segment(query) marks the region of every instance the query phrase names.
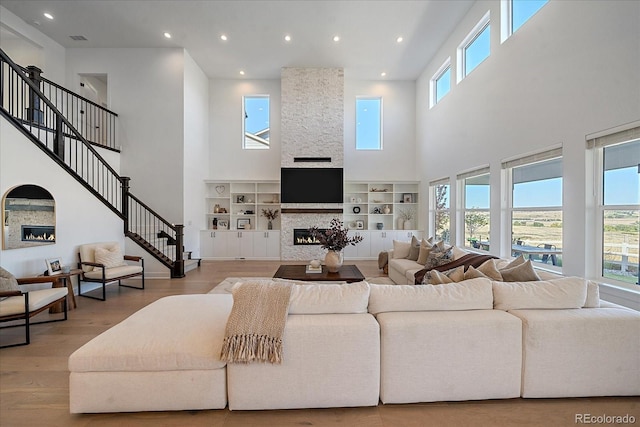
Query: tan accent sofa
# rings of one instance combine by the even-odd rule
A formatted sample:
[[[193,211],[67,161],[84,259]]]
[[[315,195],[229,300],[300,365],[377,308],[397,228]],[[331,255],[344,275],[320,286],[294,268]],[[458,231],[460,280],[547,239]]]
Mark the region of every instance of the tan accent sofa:
[[[169,296],[149,305],[83,346],[69,357],[71,413],[211,409],[226,407],[243,410],[359,406],[395,403],[534,397],[640,395],[640,371],[637,367],[637,356],[640,352],[640,313],[599,301],[585,280],[578,278],[565,278],[555,281],[503,283],[480,278],[438,286],[348,284],[294,286],[284,338],[284,363],[224,364],[219,358],[226,320],[233,304],[231,294]]]

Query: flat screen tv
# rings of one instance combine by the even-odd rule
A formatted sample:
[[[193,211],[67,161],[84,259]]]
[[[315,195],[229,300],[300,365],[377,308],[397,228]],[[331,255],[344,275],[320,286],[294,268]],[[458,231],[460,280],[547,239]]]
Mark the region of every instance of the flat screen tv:
[[[343,203],[343,168],[281,168],[281,203]]]

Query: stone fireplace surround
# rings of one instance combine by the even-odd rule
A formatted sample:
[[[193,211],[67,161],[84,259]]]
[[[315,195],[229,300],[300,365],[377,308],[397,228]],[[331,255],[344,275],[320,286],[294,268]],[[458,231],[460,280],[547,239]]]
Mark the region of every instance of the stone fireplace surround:
[[[282,142],[281,167],[342,168],[344,163],[344,73],[342,68],[282,68],[281,73],[281,134]],[[294,229],[307,229],[311,227],[328,228],[332,219],[337,218],[342,221],[343,204],[281,204],[281,260],[300,260],[323,259],[326,251],[318,245],[294,245]]]

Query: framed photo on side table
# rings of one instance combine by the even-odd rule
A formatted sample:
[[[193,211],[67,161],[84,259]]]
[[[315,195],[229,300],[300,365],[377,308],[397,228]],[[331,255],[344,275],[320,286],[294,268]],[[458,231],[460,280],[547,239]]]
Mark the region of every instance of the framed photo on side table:
[[[250,218],[238,218],[237,221],[237,229],[242,230],[246,229],[250,229],[250,225],[251,223]]]
[[[62,265],[59,257],[54,257],[56,258],[50,258],[45,260],[47,267],[48,275],[52,275],[59,274],[62,272]]]

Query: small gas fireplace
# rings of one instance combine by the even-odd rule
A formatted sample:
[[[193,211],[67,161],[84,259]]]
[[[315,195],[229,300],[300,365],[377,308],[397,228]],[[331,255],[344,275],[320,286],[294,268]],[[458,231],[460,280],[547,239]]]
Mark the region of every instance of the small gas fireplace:
[[[294,238],[293,245],[321,245],[320,241],[314,238],[311,234],[308,229],[294,229]],[[319,229],[320,232],[325,232],[327,229]]]
[[[55,226],[45,226],[25,225],[21,225],[21,240],[27,242],[55,242]]]

